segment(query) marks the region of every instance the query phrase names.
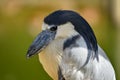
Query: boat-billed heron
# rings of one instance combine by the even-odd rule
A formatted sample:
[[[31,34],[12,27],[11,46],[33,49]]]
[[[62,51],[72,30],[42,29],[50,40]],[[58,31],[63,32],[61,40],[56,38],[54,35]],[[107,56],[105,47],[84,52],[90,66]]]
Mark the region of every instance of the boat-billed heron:
[[[30,57],[36,54],[38,54],[40,63],[44,66],[43,67],[50,77],[54,80],[116,80],[115,76],[115,72],[111,63],[105,53],[98,44],[95,36],[93,31],[87,21],[77,13],[73,11],[67,10],[58,10],[54,12],[45,17],[42,26],[42,31],[35,39],[29,48],[27,53],[27,57]]]

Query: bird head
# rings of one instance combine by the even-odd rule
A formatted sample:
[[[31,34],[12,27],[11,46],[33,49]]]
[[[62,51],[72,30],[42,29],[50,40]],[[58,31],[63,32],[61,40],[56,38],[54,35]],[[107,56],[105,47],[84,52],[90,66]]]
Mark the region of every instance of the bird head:
[[[29,57],[35,54],[39,53],[47,47],[47,45],[48,45],[53,41],[57,39],[66,39],[75,35],[80,35],[84,38],[89,49],[91,49],[95,51],[96,53],[97,49],[97,42],[94,34],[91,28],[87,22],[77,13],[73,11],[67,10],[58,10],[50,14],[46,17],[44,19],[42,27],[42,32],[39,34],[38,35],[33,42],[29,48],[27,53],[27,57]]]

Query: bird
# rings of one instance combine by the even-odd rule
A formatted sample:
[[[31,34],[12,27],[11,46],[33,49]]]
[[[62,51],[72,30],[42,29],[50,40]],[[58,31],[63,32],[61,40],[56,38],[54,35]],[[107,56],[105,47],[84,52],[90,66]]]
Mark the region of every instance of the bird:
[[[70,10],[57,10],[53,12],[52,12],[44,18],[42,26],[42,30],[33,41],[29,48],[28,47],[27,56],[28,58],[36,54],[38,54],[40,63],[41,63],[44,69],[53,80],[116,80],[115,71],[109,59],[104,51],[99,45],[98,43],[95,35],[94,32],[91,27],[85,19],[78,13],[74,11]]]

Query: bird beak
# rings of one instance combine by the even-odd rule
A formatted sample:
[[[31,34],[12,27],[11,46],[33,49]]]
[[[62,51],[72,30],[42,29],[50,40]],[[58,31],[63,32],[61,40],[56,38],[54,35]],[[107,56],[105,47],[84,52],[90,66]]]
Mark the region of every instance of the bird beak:
[[[27,52],[27,56],[28,58],[32,56],[33,55],[40,53],[45,47],[46,49],[46,47],[55,37],[55,33],[57,32],[53,32],[48,30],[45,30],[41,32],[35,39],[29,48]]]

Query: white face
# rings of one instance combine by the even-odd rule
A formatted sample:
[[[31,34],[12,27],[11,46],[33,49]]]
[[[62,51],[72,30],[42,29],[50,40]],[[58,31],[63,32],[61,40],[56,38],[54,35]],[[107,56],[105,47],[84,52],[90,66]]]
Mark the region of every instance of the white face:
[[[78,34],[78,33],[79,32],[75,31],[74,26],[71,22],[66,22],[68,23],[57,26],[57,31],[56,32],[55,39],[63,38],[67,38]],[[42,28],[42,30],[47,30],[48,28],[48,30],[52,27],[54,26],[52,25],[50,25],[43,23]]]

